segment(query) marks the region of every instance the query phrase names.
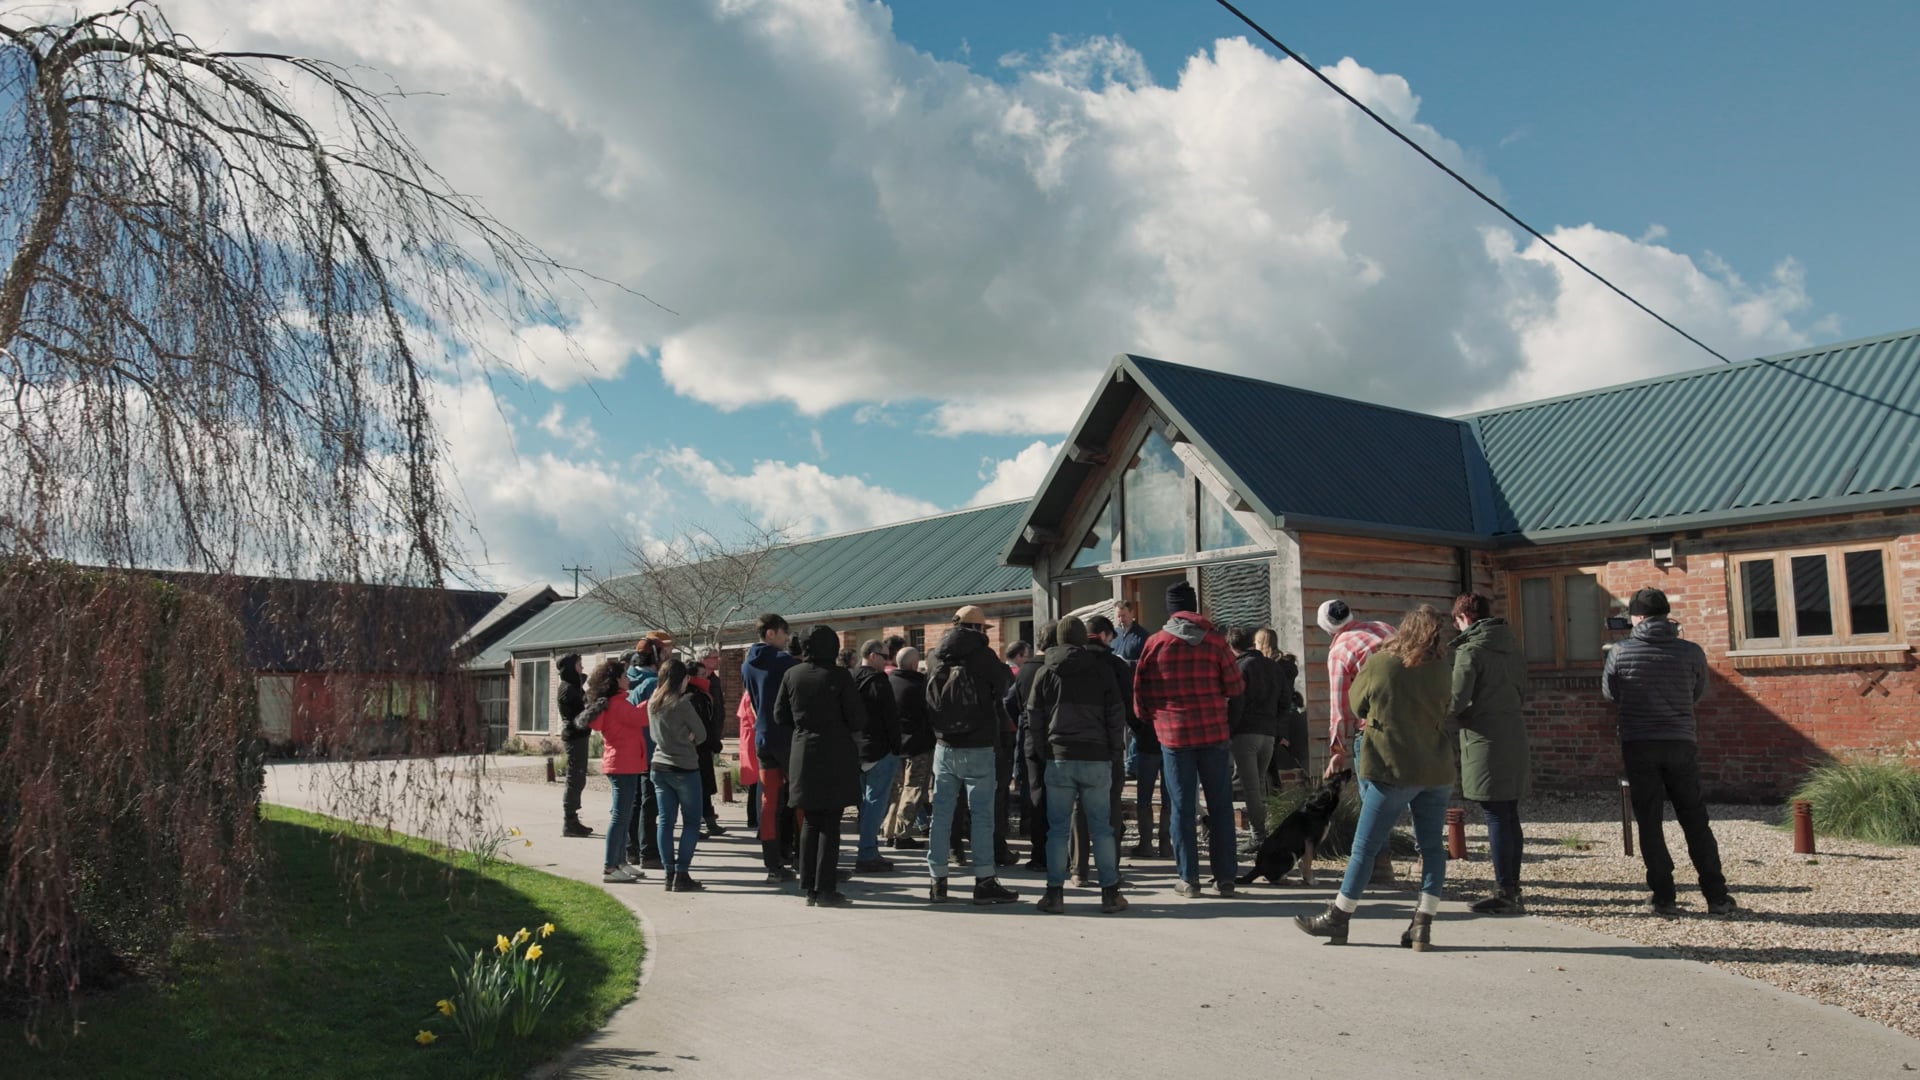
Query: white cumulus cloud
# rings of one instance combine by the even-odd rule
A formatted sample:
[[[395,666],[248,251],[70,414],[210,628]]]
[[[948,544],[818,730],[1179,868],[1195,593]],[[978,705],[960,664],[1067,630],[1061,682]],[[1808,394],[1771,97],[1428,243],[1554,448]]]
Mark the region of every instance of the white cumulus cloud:
[[[940,506],[872,484],[858,477],[826,473],[812,463],[756,462],[750,471],[741,473],[712,461],[692,447],[682,447],[660,454],[660,460],[709,499],[742,509],[752,518],[767,525],[791,528],[798,536],[837,533],[939,512]]]
[[[1011,459],[984,459],[980,475],[985,483],[969,501],[969,505],[982,505],[1031,497],[1038,490],[1062,444],[1038,440],[1024,448]]]

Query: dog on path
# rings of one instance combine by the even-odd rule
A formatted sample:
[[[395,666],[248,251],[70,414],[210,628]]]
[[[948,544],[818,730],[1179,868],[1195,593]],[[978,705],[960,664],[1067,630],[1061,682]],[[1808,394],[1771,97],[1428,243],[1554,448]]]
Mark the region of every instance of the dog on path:
[[[1297,863],[1301,869],[1301,884],[1313,885],[1312,864],[1316,848],[1323,845],[1337,809],[1342,788],[1353,773],[1348,770],[1338,774],[1318,788],[1271,832],[1258,849],[1253,868],[1236,879],[1237,884],[1247,885],[1262,877],[1276,885]]]

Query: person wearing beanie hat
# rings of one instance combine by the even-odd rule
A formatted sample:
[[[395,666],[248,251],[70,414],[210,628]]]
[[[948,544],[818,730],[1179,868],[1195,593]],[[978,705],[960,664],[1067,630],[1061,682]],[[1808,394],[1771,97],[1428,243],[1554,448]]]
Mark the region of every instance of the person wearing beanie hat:
[[[1223,897],[1232,895],[1237,871],[1228,700],[1244,692],[1244,682],[1231,650],[1209,619],[1197,613],[1193,589],[1183,582],[1168,589],[1167,600],[1171,615],[1165,627],[1149,639],[1136,666],[1133,692],[1140,721],[1151,724],[1161,745],[1163,774],[1171,803],[1171,832],[1178,879],[1175,892],[1190,899],[1200,897],[1196,812],[1200,790],[1204,788],[1209,824],[1209,852],[1213,883]]]
[[[1316,622],[1332,639],[1327,662],[1330,691],[1329,731],[1329,756],[1323,777],[1328,778],[1353,767],[1358,758],[1362,721],[1352,708],[1349,698],[1352,685],[1366,661],[1394,636],[1395,628],[1389,622],[1357,621],[1354,613],[1344,600],[1337,598],[1321,603]]]
[[[1663,824],[1665,804],[1671,802],[1711,914],[1731,915],[1738,907],[1729,891],[1702,790],[1695,708],[1708,689],[1708,666],[1701,646],[1680,637],[1666,595],[1656,588],[1643,588],[1634,593],[1628,608],[1632,626],[1631,635],[1608,650],[1601,677],[1602,696],[1618,706],[1617,725],[1650,897],[1646,910],[1660,916],[1678,915],[1673,861],[1666,844]]]
[[[579,653],[568,653],[555,663],[561,685],[557,693],[557,707],[562,726],[562,739],[566,755],[566,779],[563,797],[563,835],[570,837],[592,837],[594,831],[578,818],[586,779],[591,732],[574,726],[573,721],[586,707],[584,688],[586,680]]]

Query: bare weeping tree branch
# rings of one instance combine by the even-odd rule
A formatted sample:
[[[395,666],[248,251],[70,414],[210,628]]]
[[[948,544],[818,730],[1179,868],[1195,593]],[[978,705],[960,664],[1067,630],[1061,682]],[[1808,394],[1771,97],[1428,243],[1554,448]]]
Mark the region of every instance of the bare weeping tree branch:
[[[690,526],[668,541],[630,539],[623,542],[628,573],[596,582],[589,597],[629,617],[642,628],[666,630],[692,647],[721,645],[724,631],[751,621],[764,608],[780,606],[787,589],[779,573],[781,550],[793,541],[793,527],[745,519],[740,533],[726,538],[700,525]]]

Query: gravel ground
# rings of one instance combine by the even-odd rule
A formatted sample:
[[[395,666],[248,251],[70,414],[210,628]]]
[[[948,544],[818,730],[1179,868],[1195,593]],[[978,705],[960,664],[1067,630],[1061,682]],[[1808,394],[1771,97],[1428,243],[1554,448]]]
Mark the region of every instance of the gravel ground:
[[[1819,838],[1815,857],[1793,855],[1791,833],[1774,827],[1782,811],[1772,807],[1713,805],[1711,811],[1725,871],[1742,910],[1728,919],[1709,916],[1697,891],[1681,831],[1670,819],[1666,831],[1681,890],[1682,918],[1659,918],[1640,911],[1647,896],[1641,859],[1622,854],[1617,798],[1605,796],[1538,797],[1522,805],[1527,843],[1522,883],[1529,915],[1548,917],[1723,967],[1844,1009],[1920,1038],[1920,850]],[[1470,807],[1467,828],[1469,858],[1449,866],[1449,896],[1474,899],[1492,890],[1484,828]],[[525,766],[490,770],[506,782],[545,783],[545,763],[536,756]],[[1338,882],[1338,860],[1317,863],[1317,876],[1323,885]],[[1403,881],[1418,870],[1410,859],[1396,858],[1396,870]],[[588,789],[606,790],[604,778],[590,774]]]
[[[1529,914],[1549,917],[1720,966],[1839,1007],[1920,1038],[1920,849],[1817,838],[1817,856],[1794,856],[1791,833],[1774,827],[1782,812],[1772,807],[1714,805],[1711,812],[1729,886],[1743,910],[1731,918],[1710,917],[1696,888],[1682,833],[1670,818],[1665,828],[1686,915],[1669,920],[1639,912],[1647,896],[1642,862],[1622,854],[1618,800],[1605,797],[1540,797],[1523,804],[1526,850],[1522,884]],[[1449,866],[1449,894],[1456,898],[1478,898],[1492,888],[1483,829],[1468,810],[1469,859]]]

